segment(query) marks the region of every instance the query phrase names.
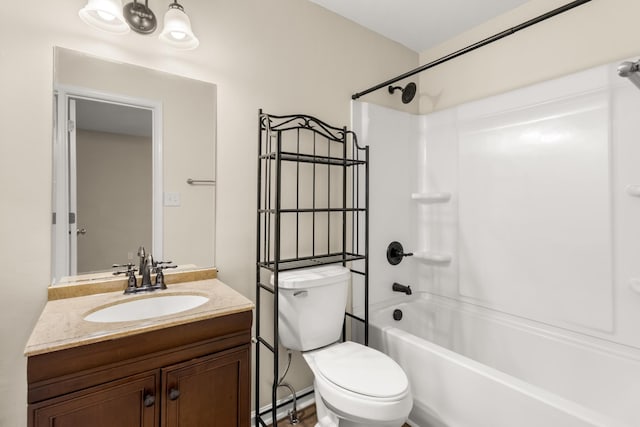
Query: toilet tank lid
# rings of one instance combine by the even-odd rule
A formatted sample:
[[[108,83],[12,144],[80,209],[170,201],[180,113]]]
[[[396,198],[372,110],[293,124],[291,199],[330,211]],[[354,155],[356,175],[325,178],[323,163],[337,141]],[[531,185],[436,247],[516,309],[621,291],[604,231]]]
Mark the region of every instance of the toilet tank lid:
[[[279,273],[278,278],[278,284],[280,289],[301,289],[326,285],[348,280],[350,276],[350,270],[342,266],[334,265],[295,270]],[[271,280],[271,285],[274,285],[274,276],[272,273]]]

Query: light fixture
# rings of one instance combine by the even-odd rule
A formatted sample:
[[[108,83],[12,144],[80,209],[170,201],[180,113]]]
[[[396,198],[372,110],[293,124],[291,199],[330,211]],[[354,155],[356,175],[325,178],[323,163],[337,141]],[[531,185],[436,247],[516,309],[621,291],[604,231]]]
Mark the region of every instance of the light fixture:
[[[140,34],[147,35],[153,33],[157,27],[157,20],[155,14],[148,6],[148,0],[143,3],[136,0],[126,4],[123,9],[121,0],[88,0],[87,5],[79,11],[79,15],[84,22],[96,28],[116,34],[125,34],[132,30]],[[176,48],[188,50],[198,47],[199,41],[192,31],[190,20],[177,0],[169,4],[169,8],[164,17],[164,27],[159,37],[164,42]]]
[[[144,5],[134,0],[134,1],[125,5],[123,9],[123,13],[126,21],[132,30],[140,34],[150,34],[154,32],[157,26],[157,21],[154,13],[148,6],[148,0],[145,0]]]
[[[168,6],[169,8],[164,17],[164,27],[159,39],[177,48],[187,50],[194,49],[199,45],[199,41],[192,31],[189,17],[185,14],[183,7],[176,0]]]
[[[121,0],[88,0],[87,5],[79,11],[79,15],[82,20],[89,25],[104,31],[116,34],[127,34],[130,30],[123,16],[122,5]]]

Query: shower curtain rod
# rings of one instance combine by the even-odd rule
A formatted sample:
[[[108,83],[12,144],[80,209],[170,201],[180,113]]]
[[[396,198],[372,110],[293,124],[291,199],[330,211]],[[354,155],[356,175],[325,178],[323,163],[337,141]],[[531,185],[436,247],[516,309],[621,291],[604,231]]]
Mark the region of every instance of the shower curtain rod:
[[[355,100],[367,94],[395,83],[399,81],[446,62],[501,39],[555,16],[582,5],[592,0],[576,0],[523,23],[508,29],[447,55],[379,84],[371,87],[361,92],[356,93],[352,95],[352,99]]]

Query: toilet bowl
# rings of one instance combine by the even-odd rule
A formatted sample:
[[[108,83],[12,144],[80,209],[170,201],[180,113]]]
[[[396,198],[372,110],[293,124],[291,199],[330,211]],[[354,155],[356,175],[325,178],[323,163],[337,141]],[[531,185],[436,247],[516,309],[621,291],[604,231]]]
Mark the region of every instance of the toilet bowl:
[[[280,344],[291,350],[301,351],[305,360],[314,374],[314,384],[318,427],[400,427],[406,421],[412,406],[412,399],[406,374],[394,360],[379,351],[354,342],[340,342],[347,300],[348,285],[351,275],[350,269],[340,266],[325,266],[280,273],[278,277],[279,325]]]
[[[363,427],[367,426],[386,427],[399,427],[405,422],[412,406],[412,397],[406,375],[397,363],[383,353],[356,343],[347,341],[318,350],[303,353],[303,357],[314,374],[314,386],[316,394],[316,410],[318,417],[317,427]]]

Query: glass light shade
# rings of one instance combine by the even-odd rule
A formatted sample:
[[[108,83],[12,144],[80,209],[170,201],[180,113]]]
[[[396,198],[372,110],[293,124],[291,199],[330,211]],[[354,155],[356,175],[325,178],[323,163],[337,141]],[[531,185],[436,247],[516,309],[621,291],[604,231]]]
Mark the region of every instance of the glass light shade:
[[[130,29],[123,16],[121,0],[88,0],[87,5],[79,11],[79,16],[84,22],[93,27],[101,30],[116,34],[124,34],[129,33]]]
[[[181,8],[174,7],[170,7],[164,17],[164,27],[162,32],[159,36],[160,40],[176,48],[187,50],[198,48],[199,41],[192,31],[190,21],[188,17]]]

